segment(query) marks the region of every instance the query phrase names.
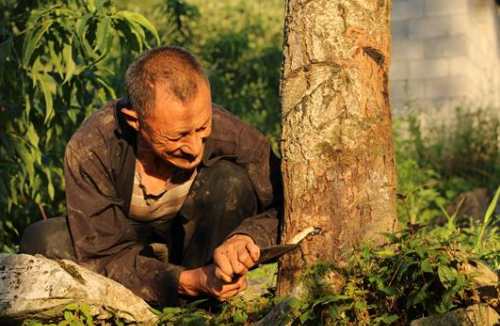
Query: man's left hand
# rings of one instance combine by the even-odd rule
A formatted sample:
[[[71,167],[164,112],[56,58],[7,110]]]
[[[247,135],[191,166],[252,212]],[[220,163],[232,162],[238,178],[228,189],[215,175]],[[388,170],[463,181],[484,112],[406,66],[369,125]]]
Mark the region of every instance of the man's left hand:
[[[259,258],[260,252],[260,248],[255,243],[252,238],[246,235],[237,234],[225,241],[222,245],[215,249],[214,254],[215,276],[224,282],[229,283],[236,277],[246,274]]]

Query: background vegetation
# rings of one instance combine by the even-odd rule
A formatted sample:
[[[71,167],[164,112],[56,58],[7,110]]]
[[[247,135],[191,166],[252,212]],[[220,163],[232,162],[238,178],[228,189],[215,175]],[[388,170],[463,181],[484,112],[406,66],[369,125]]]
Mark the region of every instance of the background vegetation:
[[[214,1],[192,0],[132,0],[116,2],[100,0],[19,1],[0,0],[0,215],[0,252],[16,252],[20,234],[26,225],[40,219],[65,214],[62,160],[65,144],[82,121],[110,99],[124,96],[123,74],[131,60],[146,48],[159,45],[177,45],[185,47],[201,57],[210,76],[214,101],[224,106],[265,133],[277,151],[279,142],[280,105],[278,96],[281,60],[283,5],[281,0],[224,0]],[[297,324],[340,323],[361,325],[401,323],[429,313],[440,312],[474,301],[468,281],[459,275],[458,266],[464,259],[457,251],[484,261],[494,268],[499,267],[497,222],[495,205],[481,216],[458,223],[457,207],[450,204],[458,194],[477,188],[486,188],[491,200],[499,182],[500,163],[498,143],[500,122],[493,110],[473,108],[457,108],[454,121],[426,123],[424,128],[419,114],[409,115],[394,122],[400,198],[399,217],[405,227],[400,233],[388,236],[393,245],[391,250],[361,248],[353,256],[350,266],[340,269],[333,266],[323,266],[311,272],[309,279],[334,270],[346,279],[337,293],[329,293],[312,283],[309,301],[289,303],[289,318]],[[231,306],[223,306],[221,314],[213,315],[190,306],[185,309],[167,308],[163,313],[167,324],[244,324],[259,318],[282,299],[262,297],[250,304],[236,300]],[[67,323],[93,324],[83,308],[70,307],[65,315]]]

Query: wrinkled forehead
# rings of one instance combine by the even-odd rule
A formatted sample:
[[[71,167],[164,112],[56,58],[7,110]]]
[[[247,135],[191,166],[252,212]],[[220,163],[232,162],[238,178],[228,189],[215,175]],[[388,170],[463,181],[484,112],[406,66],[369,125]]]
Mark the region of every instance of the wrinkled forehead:
[[[192,129],[195,130],[211,122],[212,116],[212,105],[209,87],[205,86],[199,89],[197,94],[192,100],[186,101],[182,101],[168,92],[168,90],[161,90],[161,94],[157,95],[154,107],[150,115],[144,120],[150,129],[154,129],[159,132],[163,130],[175,130],[184,132],[188,132]]]

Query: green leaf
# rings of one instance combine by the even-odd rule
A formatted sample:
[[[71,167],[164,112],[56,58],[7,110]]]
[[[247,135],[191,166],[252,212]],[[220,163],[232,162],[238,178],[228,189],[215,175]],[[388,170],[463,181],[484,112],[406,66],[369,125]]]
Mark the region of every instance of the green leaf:
[[[409,268],[414,265],[417,265],[418,263],[418,262],[410,258],[406,258],[401,266],[401,269],[400,274],[403,275],[404,275]]]
[[[89,19],[92,16],[87,14],[82,16],[77,20],[76,25],[76,35],[81,44],[83,45],[85,41],[86,37],[86,33],[88,26],[87,24]]]
[[[95,81],[103,87],[109,97],[107,98],[116,98],[116,94],[114,90],[104,79],[100,77],[96,77]]]
[[[114,321],[117,326],[124,326],[124,324],[120,319],[116,318],[115,317]]]
[[[342,310],[340,306],[336,305],[332,305],[328,307],[328,313],[333,320],[334,318],[334,320],[341,317]]]
[[[237,310],[234,312],[233,319],[235,323],[243,323],[248,319],[248,315],[245,312]]]
[[[93,0],[88,0],[84,1],[84,2],[86,6],[88,11],[93,12],[97,11],[96,10],[95,1]]]
[[[357,301],[356,303],[355,301],[354,307],[359,310],[363,310],[363,311],[367,310],[368,306],[367,308],[367,303],[364,301]]]
[[[63,82],[63,84],[64,84],[71,79],[75,70],[76,66],[73,60],[72,54],[73,50],[72,43],[72,39],[71,39],[69,44],[65,44],[63,51],[63,55],[66,66],[65,73],[65,78]]]
[[[12,223],[11,221],[5,221],[5,226],[12,231],[18,236],[19,236],[19,232],[18,231]]]
[[[338,302],[341,301],[352,300],[352,297],[347,295],[343,295],[337,294],[339,295],[329,295],[320,299],[313,303],[312,307],[314,308],[315,307],[319,304],[325,305]]]
[[[387,286],[381,282],[377,284],[377,288],[384,293],[388,295],[395,296],[399,295],[398,294],[397,290],[393,287],[391,286]]]
[[[48,20],[43,23],[41,27],[35,28],[30,29],[23,45],[23,59],[22,63],[24,68],[27,69],[29,68],[29,63],[33,53],[38,46],[43,36],[52,25],[55,22],[52,20]]]
[[[64,319],[67,321],[75,320],[73,319],[75,318],[72,312],[70,311],[64,311]]]
[[[393,323],[399,319],[400,317],[397,315],[389,315],[391,316],[384,317],[384,322],[388,325],[392,324]]]
[[[133,27],[129,24],[130,23],[123,18],[115,25],[115,27],[123,36],[129,45],[127,46],[132,50],[136,50],[134,51],[142,52],[143,42],[133,31]]]
[[[34,182],[35,170],[34,166],[35,160],[33,157],[25,144],[21,142],[17,142],[16,144],[15,142],[15,151],[19,157],[22,161],[27,172],[29,177],[29,186],[33,185]]]
[[[110,35],[111,22],[111,18],[107,16],[103,18],[98,22],[96,33],[96,49],[101,51],[101,53],[107,52],[107,46],[103,46],[109,43]]]
[[[38,80],[39,82],[40,87],[43,93],[45,101],[45,111],[46,109],[45,115],[44,124],[47,124],[50,120],[51,119],[54,112],[53,107],[53,100],[52,95],[49,89],[50,85],[53,81],[51,77],[47,75],[41,75]]]
[[[289,307],[291,307],[293,309],[299,309],[301,307],[302,303],[301,301],[297,299],[292,297],[287,303]]]
[[[431,273],[433,271],[432,266],[432,265],[429,258],[426,258],[421,264],[421,268],[422,272]]]
[[[383,258],[387,258],[395,256],[395,255],[394,251],[386,249],[387,250],[382,250],[374,252],[376,256]]]
[[[30,123],[28,127],[28,130],[26,135],[29,142],[31,146],[38,148],[39,142],[39,137],[35,129],[35,127],[34,125]]]
[[[64,307],[65,310],[74,311],[78,309],[78,305],[73,303],[69,304]]]
[[[135,38],[139,47],[139,51],[142,52],[143,50],[143,45],[146,44],[145,39],[145,34],[144,30],[140,27],[140,25],[133,21],[128,21],[129,26],[131,31]]]
[[[24,95],[25,113],[28,118],[31,110],[31,103],[30,98],[28,94],[26,94]]]
[[[126,11],[119,11],[116,16],[126,18],[127,20],[135,22],[148,30],[152,33],[155,38],[157,45],[160,45],[160,39],[157,31],[155,27],[143,16],[137,13]]]
[[[153,313],[156,315],[161,315],[162,313],[162,312],[150,306],[148,306],[148,309]]]
[[[48,44],[49,53],[51,62],[54,66],[56,71],[59,75],[62,79],[63,77],[63,67],[59,54],[58,55],[54,49],[54,43],[53,41],[49,41]]]
[[[483,224],[488,225],[491,217],[497,205],[498,200],[500,195],[500,186],[499,186],[490,204],[487,209],[484,219]]]
[[[300,324],[304,324],[306,321],[314,318],[314,314],[310,311],[304,312],[306,313],[301,314],[299,320],[300,320]]]
[[[55,192],[52,180],[52,176],[51,169],[48,167],[44,166],[42,169],[44,172],[46,176],[47,180],[47,190],[50,200],[54,200]],[[66,308],[68,310],[72,310],[67,308]]]
[[[452,283],[454,283],[457,278],[458,272],[454,268],[443,265],[439,265],[438,268],[438,275],[441,282],[445,288],[449,288]]]

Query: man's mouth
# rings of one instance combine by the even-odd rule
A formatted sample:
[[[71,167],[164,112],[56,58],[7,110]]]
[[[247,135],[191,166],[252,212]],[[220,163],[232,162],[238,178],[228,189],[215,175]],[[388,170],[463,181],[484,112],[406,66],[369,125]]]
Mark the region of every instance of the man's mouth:
[[[187,154],[182,154],[184,155],[178,155],[174,156],[175,158],[187,161],[191,163],[192,162],[194,162],[197,158],[197,156],[195,156]]]

